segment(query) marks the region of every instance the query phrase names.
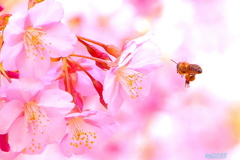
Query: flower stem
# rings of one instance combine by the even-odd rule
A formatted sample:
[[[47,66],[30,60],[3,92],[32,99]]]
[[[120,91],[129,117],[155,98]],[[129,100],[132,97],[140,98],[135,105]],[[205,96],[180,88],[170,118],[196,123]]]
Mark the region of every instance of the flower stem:
[[[81,65],[74,61],[71,61],[76,65],[83,71],[84,71],[91,80],[93,84],[93,85],[97,92],[98,92],[101,104],[107,109],[107,103],[105,103],[105,100],[104,102],[102,91],[103,93],[103,85],[98,81],[88,72],[84,69]]]
[[[91,57],[80,55],[71,54],[70,56],[79,57],[88,59],[92,60],[103,63],[108,63],[106,64],[111,63],[111,61],[105,60],[99,58]]]
[[[117,58],[118,57],[121,55],[121,50],[117,47],[113,45],[106,45],[102,43],[83,37],[77,36],[75,36],[79,39],[77,40],[81,42],[81,40],[87,41],[100,46],[108,53],[113,56]]]
[[[64,87],[66,87],[66,91],[70,93],[71,95],[72,93],[72,91],[70,85],[70,81],[69,76],[70,76],[68,72],[68,67],[67,60],[64,56],[64,58],[62,58],[63,62],[63,67],[62,68],[64,75],[64,81],[66,86]]]
[[[106,48],[106,45],[102,43],[89,39],[84,37],[76,36],[78,39],[84,40],[92,43],[100,46],[104,48]]]

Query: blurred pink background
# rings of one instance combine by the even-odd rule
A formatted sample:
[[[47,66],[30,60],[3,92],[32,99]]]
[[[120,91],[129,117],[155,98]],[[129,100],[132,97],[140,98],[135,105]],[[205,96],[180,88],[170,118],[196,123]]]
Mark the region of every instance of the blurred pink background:
[[[107,44],[113,44],[121,48],[125,40],[135,38],[144,34],[149,31],[157,33],[157,42],[162,51],[164,66],[148,76],[152,78],[152,87],[151,92],[144,102],[136,103],[124,103],[115,119],[120,125],[114,135],[102,143],[99,147],[89,151],[83,155],[74,156],[69,159],[73,160],[81,159],[86,160],[194,160],[204,160],[206,154],[219,153],[227,153],[226,160],[233,160],[240,159],[240,60],[240,9],[239,11],[240,1],[232,0],[176,0],[172,1],[166,0],[57,0],[62,3],[65,10],[65,17],[63,22],[69,26],[77,35],[89,38]],[[185,88],[185,79],[176,73],[176,65],[170,59],[180,62],[186,61],[200,65],[204,72],[196,76],[196,80],[190,83],[190,88]],[[17,156],[16,160],[68,159],[59,153],[58,145],[49,145],[43,154],[34,156],[26,155]],[[13,13],[27,8],[27,1],[21,0],[0,0],[0,4],[5,8],[2,12]],[[89,108],[96,107],[94,101],[98,101],[98,96],[87,98],[87,104]]]

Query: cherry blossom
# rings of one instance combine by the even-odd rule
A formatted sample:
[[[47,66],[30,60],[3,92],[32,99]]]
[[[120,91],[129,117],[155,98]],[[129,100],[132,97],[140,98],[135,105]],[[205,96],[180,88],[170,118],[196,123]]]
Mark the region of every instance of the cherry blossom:
[[[114,65],[111,69],[107,74],[105,79],[104,86],[104,100],[108,103],[109,109],[112,114],[116,114],[119,108],[122,104],[124,100],[132,101],[133,99],[139,100],[144,96],[148,95],[150,88],[151,83],[148,80],[147,74],[164,65],[161,59],[162,56],[160,50],[156,44],[151,39],[154,34],[147,34],[143,36],[128,42],[123,46],[123,50],[121,55],[117,61],[116,68]]]
[[[7,102],[4,106],[0,111],[0,134],[8,133],[9,137],[9,143],[13,152],[26,152],[26,148],[31,142],[32,146],[31,153],[37,153],[41,152],[42,146],[49,143],[53,143],[62,138],[65,133],[65,124],[64,115],[71,111],[74,106],[71,102],[72,98],[70,94],[64,91],[57,89],[44,89],[44,86],[42,82],[38,80],[30,78],[26,79],[25,78],[14,81],[11,84],[7,89],[6,98],[7,96]]]
[[[72,45],[76,43],[76,38],[72,32],[64,25],[60,22],[63,17],[63,9],[60,3],[56,3],[50,0],[47,0],[38,4],[37,4],[26,12],[20,12],[16,13],[11,17],[7,26],[4,32],[4,44],[2,48],[1,54],[1,58],[3,61],[3,65],[5,69],[10,70],[19,70],[22,77],[23,76],[35,76],[40,78],[45,75],[48,70],[50,66],[50,57],[56,58],[59,57],[65,57],[69,55],[74,50]]]
[[[113,132],[116,126],[116,124],[113,118],[109,115],[103,112],[97,111],[84,111],[81,113],[73,113],[66,116],[68,128],[68,133],[65,135],[60,144],[60,148],[63,155],[70,157],[74,154],[82,154],[84,153],[86,149],[91,149],[97,146],[100,142],[100,138],[106,138],[106,135],[111,135]]]

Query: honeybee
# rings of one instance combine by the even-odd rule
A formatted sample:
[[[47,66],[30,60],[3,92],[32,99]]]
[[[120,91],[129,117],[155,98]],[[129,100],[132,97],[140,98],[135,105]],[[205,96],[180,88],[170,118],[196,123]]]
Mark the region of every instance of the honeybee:
[[[195,64],[190,64],[186,62],[180,62],[178,63],[174,61],[172,59],[170,60],[177,64],[177,73],[178,73],[183,77],[185,74],[185,87],[191,87],[189,86],[190,82],[190,81],[194,81],[195,80],[195,76],[196,74],[200,74],[202,73],[202,69],[199,65]]]

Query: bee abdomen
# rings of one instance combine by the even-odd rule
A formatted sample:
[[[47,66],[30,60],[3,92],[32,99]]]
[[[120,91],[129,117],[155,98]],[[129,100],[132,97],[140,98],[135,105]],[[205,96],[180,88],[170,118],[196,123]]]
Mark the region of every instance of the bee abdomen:
[[[190,64],[188,67],[189,71],[196,74],[201,74],[202,72],[202,68],[198,65],[194,64]]]

